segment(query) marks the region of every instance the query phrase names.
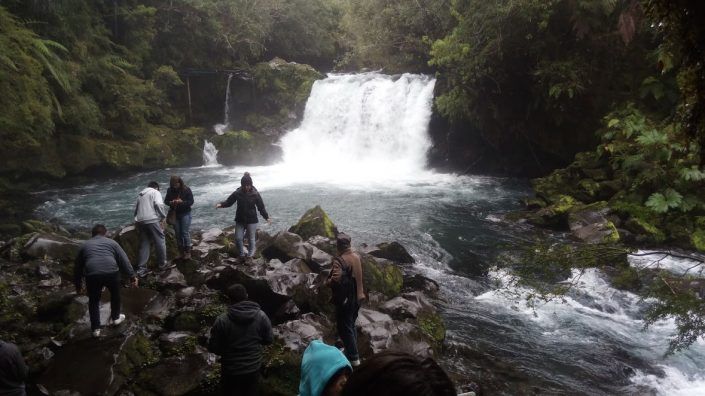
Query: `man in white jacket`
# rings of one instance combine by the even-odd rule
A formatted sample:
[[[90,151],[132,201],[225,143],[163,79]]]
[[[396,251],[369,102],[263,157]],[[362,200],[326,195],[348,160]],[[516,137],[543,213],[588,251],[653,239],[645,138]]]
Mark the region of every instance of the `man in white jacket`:
[[[147,270],[146,265],[150,255],[150,242],[154,242],[156,250],[157,267],[164,270],[167,266],[166,259],[166,247],[164,229],[164,222],[166,215],[163,207],[164,205],[157,181],[151,181],[145,189],[140,192],[135,208],[134,217],[135,222],[140,234],[140,247],[138,257],[138,262],[136,267],[137,273],[141,277],[147,274]]]

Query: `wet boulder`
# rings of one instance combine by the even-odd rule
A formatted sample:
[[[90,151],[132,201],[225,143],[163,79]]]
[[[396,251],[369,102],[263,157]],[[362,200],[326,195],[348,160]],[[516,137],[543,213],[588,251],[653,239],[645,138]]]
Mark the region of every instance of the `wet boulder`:
[[[396,350],[405,352],[420,356],[433,356],[433,350],[432,343],[427,335],[422,332],[419,327],[411,323],[392,319],[389,315],[379,312],[364,308],[360,308],[357,322],[358,334],[358,346],[360,353],[364,356],[369,356],[387,350]]]
[[[36,234],[27,241],[23,247],[21,253],[23,257],[30,259],[47,258],[51,258],[63,261],[74,261],[80,247],[78,242],[65,237],[49,234],[42,233]]]
[[[307,243],[308,243],[329,254],[330,255],[337,255],[337,248],[335,239],[318,235],[308,238]]]
[[[403,284],[403,274],[399,267],[390,262],[381,260],[361,252],[360,256],[362,264],[364,287],[367,292],[372,291],[380,292],[389,298],[399,295]]]
[[[194,333],[181,331],[165,333],[159,336],[159,346],[162,352],[167,356],[186,355],[194,352],[197,344],[196,336]]]
[[[414,274],[412,275],[404,276],[403,281],[403,285],[402,292],[408,292],[421,291],[427,296],[434,299],[439,297],[438,295],[440,288],[437,282],[429,278],[419,274]]]
[[[155,282],[158,289],[163,290],[176,290],[187,287],[188,285],[184,276],[177,268],[171,268],[159,274],[156,278]]]
[[[264,277],[251,274],[256,269],[247,269],[239,268],[230,265],[226,265],[221,269],[215,271],[210,278],[206,280],[206,284],[210,288],[224,292],[227,288],[236,283],[242,284],[246,289],[250,300],[257,302],[261,307],[269,316],[273,316],[280,308],[284,304],[291,299],[289,296],[274,291],[268,280]]]
[[[536,226],[563,229],[567,228],[568,214],[577,207],[582,205],[582,203],[571,196],[567,195],[559,195],[551,198],[551,204],[535,212],[528,215],[527,222]]]
[[[316,236],[322,236],[328,238],[334,239],[338,233],[337,227],[335,225],[323,209],[318,205],[306,212],[297,223],[288,230],[291,232],[300,235],[304,240]]]
[[[421,292],[415,292],[411,293],[407,293],[387,301],[379,307],[380,311],[389,315],[393,318],[399,320],[412,319],[416,319],[422,311],[435,311],[435,308]]]
[[[573,237],[583,242],[593,244],[618,242],[620,238],[618,230],[612,222],[605,217],[609,214],[609,209],[603,201],[602,205],[592,204],[578,210],[572,211],[568,216],[568,224]]]
[[[43,297],[36,310],[37,319],[44,322],[59,322],[65,324],[73,323],[82,318],[87,312],[87,297],[77,295],[70,289],[65,289],[48,295]]]
[[[410,255],[404,246],[396,241],[387,243],[387,242],[376,245],[376,247],[367,252],[369,254],[375,257],[390,260],[397,263],[404,264],[411,264],[415,263],[415,259]]]
[[[331,335],[332,324],[323,316],[310,313],[301,316],[299,319],[290,321],[276,326],[273,330],[274,337],[282,342],[285,347],[292,351],[302,353],[311,341],[317,339],[322,339]]]
[[[200,347],[196,347],[195,352],[184,355],[174,356],[163,359],[157,364],[140,371],[137,376],[138,386],[146,391],[162,395],[169,396],[185,395],[199,388],[203,382],[206,382],[215,362],[214,356]],[[143,393],[138,391],[137,394]]]
[[[262,256],[269,260],[273,259],[277,259],[284,262],[297,258],[304,260],[311,254],[310,249],[307,245],[304,244],[303,240],[299,235],[289,232],[282,231],[275,235],[267,246],[262,249]]]

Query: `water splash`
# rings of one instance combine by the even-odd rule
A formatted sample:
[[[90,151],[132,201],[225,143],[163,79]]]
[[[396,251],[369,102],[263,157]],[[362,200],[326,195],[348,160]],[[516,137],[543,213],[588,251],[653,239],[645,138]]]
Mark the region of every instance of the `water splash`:
[[[218,166],[220,165],[217,160],[217,155],[218,151],[212,142],[207,141],[209,140],[204,140],[203,156],[203,160],[204,166]]]
[[[229,126],[230,122],[230,105],[231,81],[234,74],[229,74],[227,84],[225,101],[224,108],[224,122],[221,124],[217,124],[214,126],[214,130],[217,135],[223,135],[227,130]]]

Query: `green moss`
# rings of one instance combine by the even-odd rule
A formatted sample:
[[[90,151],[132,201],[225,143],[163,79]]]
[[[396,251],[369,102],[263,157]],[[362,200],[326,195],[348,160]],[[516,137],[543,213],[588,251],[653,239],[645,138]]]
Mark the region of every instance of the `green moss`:
[[[337,228],[325,211],[318,205],[313,208],[308,210],[295,225],[290,228],[289,232],[295,233],[301,236],[305,240],[317,235],[323,236],[331,239],[335,238],[338,232]]]
[[[610,234],[603,237],[602,242],[603,243],[614,243],[619,242],[620,238],[619,232],[615,226],[611,221],[607,221],[606,228],[610,229]]]
[[[164,350],[164,354],[167,356],[184,356],[192,353],[195,351],[197,344],[197,340],[195,336],[188,336],[184,341],[174,345]]]
[[[177,314],[171,321],[171,329],[178,331],[188,331],[197,332],[201,329],[202,325],[197,313],[192,311],[182,311]]]
[[[159,348],[148,338],[142,334],[135,334],[128,339],[124,347],[117,363],[117,370],[127,378],[133,377],[142,368],[156,364],[160,358]]]
[[[200,323],[206,326],[212,326],[215,321],[217,317],[227,312],[227,305],[223,303],[211,302],[200,310],[199,317]]]
[[[300,379],[300,369],[301,355],[293,352],[284,346],[280,340],[276,340],[273,344],[269,345],[264,349],[263,362],[263,368],[264,376],[261,387],[263,395],[282,396],[298,394],[298,386]]]
[[[367,292],[374,291],[381,293],[388,297],[393,297],[399,295],[403,284],[403,276],[401,270],[396,266],[392,264],[379,264],[372,256],[362,255],[363,274],[364,282],[364,287]]]
[[[440,344],[444,341],[445,337],[446,328],[443,320],[439,314],[435,312],[424,312],[419,315],[417,319],[418,320],[418,324],[423,333],[430,337],[435,343]]]

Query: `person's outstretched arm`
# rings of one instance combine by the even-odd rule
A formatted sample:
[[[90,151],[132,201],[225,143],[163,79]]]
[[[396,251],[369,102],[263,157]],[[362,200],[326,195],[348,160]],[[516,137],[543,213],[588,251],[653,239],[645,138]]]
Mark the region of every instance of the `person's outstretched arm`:
[[[236,190],[224,201],[217,204],[216,207],[219,208],[226,208],[231,206],[236,203],[237,199],[237,190]]]
[[[267,212],[264,204],[260,194],[258,193],[257,192],[256,206],[258,210],[262,216],[265,220],[270,221],[270,218]]]

